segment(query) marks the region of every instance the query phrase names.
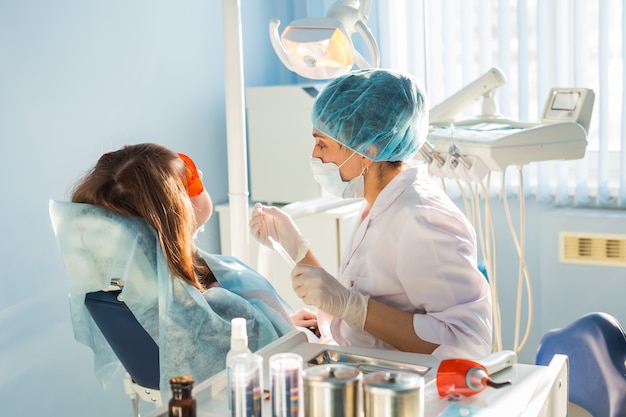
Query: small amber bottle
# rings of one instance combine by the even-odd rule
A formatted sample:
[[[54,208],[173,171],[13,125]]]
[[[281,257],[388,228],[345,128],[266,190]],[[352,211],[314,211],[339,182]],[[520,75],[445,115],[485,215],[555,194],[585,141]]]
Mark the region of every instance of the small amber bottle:
[[[193,378],[190,376],[179,376],[171,378],[170,382],[172,393],[172,397],[169,403],[169,417],[196,417],[196,401],[192,396],[192,390],[194,382]]]

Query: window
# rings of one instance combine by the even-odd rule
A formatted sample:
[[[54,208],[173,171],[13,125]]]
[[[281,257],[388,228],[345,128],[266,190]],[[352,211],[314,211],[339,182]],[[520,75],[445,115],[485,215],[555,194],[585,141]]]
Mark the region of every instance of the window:
[[[375,3],[371,14],[377,16],[382,66],[407,71],[422,79],[434,106],[496,65],[506,74],[507,83],[496,91],[496,99],[502,116],[522,121],[539,121],[549,90],[553,87],[583,87],[593,89],[596,96],[588,137],[588,145],[585,158],[574,161],[553,161],[533,163],[523,167],[525,188],[541,201],[552,201],[559,205],[598,206],[626,206],[626,109],[624,103],[624,57],[626,49],[626,35],[624,28],[626,9],[622,0],[433,0],[381,0]],[[517,192],[519,183],[518,176],[507,169],[505,179],[508,192]],[[479,115],[480,108],[478,103],[462,114],[467,117]],[[497,183],[497,173],[491,179]]]

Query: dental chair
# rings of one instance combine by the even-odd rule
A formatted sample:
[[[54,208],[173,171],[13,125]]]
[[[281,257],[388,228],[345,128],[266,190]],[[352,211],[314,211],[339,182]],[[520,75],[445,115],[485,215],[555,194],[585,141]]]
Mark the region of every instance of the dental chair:
[[[132,398],[136,417],[139,413],[137,396],[157,405],[161,404],[161,399],[171,398],[170,379],[178,375],[190,375],[199,383],[224,370],[226,354],[230,347],[230,319],[242,316],[255,324],[248,329],[249,347],[255,351],[294,329],[288,316],[289,310],[266,279],[234,258],[203,253],[204,259],[216,276],[220,276],[220,285],[205,293],[172,275],[155,231],[143,220],[118,214],[89,204],[50,201],[50,215],[70,289],[69,300],[74,339],[92,349],[96,377],[105,388],[121,367],[129,374],[126,383],[126,391]]]
[[[127,279],[132,277],[136,285],[130,289],[143,292],[150,291],[144,282],[156,273],[149,256],[153,246],[145,244],[151,240],[148,231],[141,228],[139,223],[121,223],[120,218],[90,207],[64,202],[50,201],[50,215],[66,270],[70,286],[70,312],[76,340],[90,347],[94,353],[96,377],[105,387],[121,367],[125,371],[124,390],[130,398],[135,417],[140,417],[140,399],[160,407],[162,403],[160,389],[160,365],[158,345],[137,319],[121,296]]]
[[[582,316],[566,327],[549,331],[541,338],[536,357],[536,365],[547,365],[555,354],[566,354],[569,358],[569,399],[568,416],[618,417],[626,415],[626,336],[622,327],[616,318],[606,313],[594,312]]]
[[[104,290],[87,293],[85,297],[85,305],[91,316],[113,350],[126,371],[124,381],[125,393],[130,397],[135,417],[140,417],[140,399],[158,406],[163,405],[159,389],[160,374],[159,361],[159,352],[157,344],[143,328],[123,301],[121,293],[122,289],[119,281],[113,280],[110,287]]]

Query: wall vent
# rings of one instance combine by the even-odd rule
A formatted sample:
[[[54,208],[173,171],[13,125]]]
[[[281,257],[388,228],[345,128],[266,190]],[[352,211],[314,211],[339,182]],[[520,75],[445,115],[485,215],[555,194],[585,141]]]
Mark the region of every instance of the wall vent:
[[[608,266],[617,266],[626,267],[626,235],[599,234],[574,232],[560,232],[559,239],[560,262],[571,263]]]

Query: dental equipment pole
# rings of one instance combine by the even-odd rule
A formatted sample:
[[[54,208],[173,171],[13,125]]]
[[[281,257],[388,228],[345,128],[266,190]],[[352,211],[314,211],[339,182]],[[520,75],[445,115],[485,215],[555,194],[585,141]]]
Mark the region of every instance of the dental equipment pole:
[[[225,94],[228,168],[231,239],[231,254],[244,262],[248,262],[249,255],[247,226],[248,222],[248,198],[247,165],[244,94],[244,87],[241,30],[240,0],[223,0],[224,51],[225,59]]]

